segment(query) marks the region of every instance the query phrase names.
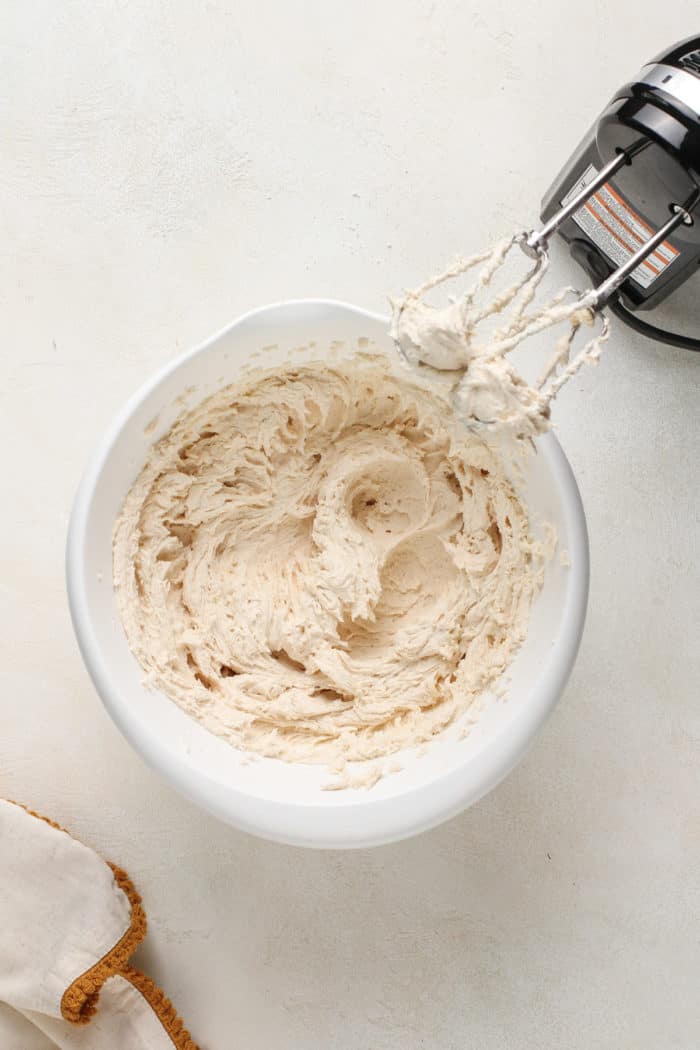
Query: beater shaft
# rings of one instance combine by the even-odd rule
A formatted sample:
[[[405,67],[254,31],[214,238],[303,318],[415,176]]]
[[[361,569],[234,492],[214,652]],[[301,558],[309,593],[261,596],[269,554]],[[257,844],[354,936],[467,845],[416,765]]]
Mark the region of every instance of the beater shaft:
[[[588,304],[594,310],[599,310],[603,308],[617,291],[628,276],[681,224],[691,225],[693,220],[689,210],[694,207],[700,197],[700,193],[696,193],[685,206],[673,205],[673,214],[666,223],[662,226],[623,263],[588,295]]]
[[[545,249],[552,234],[572,215],[616,172],[630,160],[629,154],[625,152],[620,152],[601,170],[591,182],[586,185],[565,205],[538,231],[532,231],[520,245],[526,253],[534,258]]]

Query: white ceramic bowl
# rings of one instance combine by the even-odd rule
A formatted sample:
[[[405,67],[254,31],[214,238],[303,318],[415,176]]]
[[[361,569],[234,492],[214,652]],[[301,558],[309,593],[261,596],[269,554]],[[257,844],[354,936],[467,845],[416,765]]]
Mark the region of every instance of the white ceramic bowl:
[[[543,589],[534,606],[525,643],[512,663],[508,701],[485,696],[476,725],[464,739],[459,739],[459,725],[450,728],[422,754],[410,750],[399,756],[403,769],[380,780],[371,790],[323,791],[329,773],[318,766],[290,765],[269,758],[248,762],[243,755],[196,723],[162,694],[144,689],[141,669],[130,652],[119,620],[112,583],[112,530],[118,510],[153,441],[166,431],[180,412],[226,382],[234,381],[246,365],[275,365],[287,359],[291,350],[317,360],[331,343],[343,342],[350,353],[364,337],[393,353],[387,334],[387,319],[336,301],[285,302],[249,313],[199,347],[183,355],[148,382],[126,405],[95,453],[79,488],[70,523],[67,551],[68,592],[74,626],[86,666],[105,705],[118,727],[148,762],[185,795],[220,818],[244,830],[287,843],[318,847],[357,847],[384,843],[418,833],[449,818],[493,788],[516,764],[559,698],[575,659],[583,627],[588,590],[588,549],[584,513],[573,474],[555,437],[549,433],[538,441],[538,454],[531,459],[525,494],[535,527],[542,520],[553,523],[572,564],[566,569],[557,556],[548,565]]]

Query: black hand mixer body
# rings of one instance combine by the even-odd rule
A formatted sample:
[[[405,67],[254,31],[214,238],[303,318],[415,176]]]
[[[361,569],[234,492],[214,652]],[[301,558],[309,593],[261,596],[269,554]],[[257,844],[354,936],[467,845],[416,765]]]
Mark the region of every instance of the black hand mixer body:
[[[597,283],[606,278],[668,220],[673,211],[682,208],[689,214],[656,249],[626,278],[609,307],[630,325],[657,339],[699,350],[700,341],[660,330],[636,318],[632,312],[652,308],[692,275],[700,261],[700,37],[693,37],[658,55],[615,95],[545,195],[540,213],[545,223],[610,164],[613,170],[609,178],[558,228],[575,258]]]

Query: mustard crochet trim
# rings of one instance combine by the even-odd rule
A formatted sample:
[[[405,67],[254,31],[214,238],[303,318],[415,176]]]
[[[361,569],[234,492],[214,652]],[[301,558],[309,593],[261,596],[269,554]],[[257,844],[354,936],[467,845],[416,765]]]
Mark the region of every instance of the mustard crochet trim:
[[[174,1007],[163,991],[146,975],[130,967],[125,967],[119,975],[130,982],[144,997],[159,1019],[163,1027],[177,1050],[199,1050],[198,1046],[192,1039],[182,1020],[177,1013]]]
[[[113,873],[116,884],[126,894],[131,906],[131,915],[129,927],[120,939],[101,960],[79,977],[65,990],[61,1002],[61,1013],[66,1020],[79,1025],[89,1023],[96,1010],[100,991],[106,980],[117,973],[127,964],[130,957],[147,934],[147,921],[140,897],[125,871],[112,863],[107,862]]]

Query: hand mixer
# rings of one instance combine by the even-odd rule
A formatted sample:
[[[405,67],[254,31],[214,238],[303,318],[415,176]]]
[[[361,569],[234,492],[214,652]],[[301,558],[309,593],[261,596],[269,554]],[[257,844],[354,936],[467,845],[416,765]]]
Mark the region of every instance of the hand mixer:
[[[692,275],[700,262],[700,222],[692,223],[692,213],[697,207],[700,184],[700,35],[686,39],[658,55],[633,78],[619,89],[544,196],[541,214],[546,229],[563,211],[567,212],[555,227],[569,245],[572,255],[594,281],[607,280],[616,266],[627,264],[640,241],[648,240],[649,250],[609,293],[609,309],[631,327],[655,340],[700,351],[700,339],[669,332],[643,321],[634,311],[652,309]],[[569,208],[579,191],[590,193],[584,206]],[[683,210],[675,224],[667,223],[668,215],[680,206]],[[650,236],[655,229],[658,240],[652,243]]]
[[[700,37],[691,38],[660,54],[614,96],[548,190],[542,204],[540,229],[516,234],[488,250],[458,262],[394,304],[393,336],[403,358],[413,364],[425,363],[442,370],[467,369],[474,364],[498,360],[526,338],[565,320],[570,327],[534,388],[526,386],[507,365],[504,372],[522,401],[525,388],[527,409],[548,417],[549,403],[561,386],[587,360],[595,360],[608,333],[608,321],[602,311],[606,306],[623,321],[649,337],[692,350],[700,350],[700,339],[669,332],[638,319],[636,311],[652,308],[689,277],[700,262],[700,222],[693,221],[700,199]],[[536,313],[528,312],[547,266],[549,240],[557,232],[597,286],[581,295],[568,287]],[[424,334],[408,324],[410,312],[435,287],[483,263],[475,284],[443,311],[432,308],[429,348]],[[527,275],[483,306],[477,302],[516,245],[534,261]],[[591,324],[595,316],[600,318],[600,331],[571,362],[568,355],[575,335],[583,323]],[[478,323],[507,309],[504,325],[481,348],[475,344]]]

